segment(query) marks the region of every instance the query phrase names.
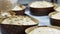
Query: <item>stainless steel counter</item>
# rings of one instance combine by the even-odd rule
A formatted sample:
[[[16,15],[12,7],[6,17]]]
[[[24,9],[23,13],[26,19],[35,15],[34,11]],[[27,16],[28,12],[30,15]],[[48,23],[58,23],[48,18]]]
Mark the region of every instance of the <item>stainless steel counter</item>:
[[[50,20],[48,16],[35,16],[31,15],[29,10],[25,10],[27,11],[25,13],[30,16],[37,19],[39,22],[39,26],[44,26],[42,25],[50,26]]]

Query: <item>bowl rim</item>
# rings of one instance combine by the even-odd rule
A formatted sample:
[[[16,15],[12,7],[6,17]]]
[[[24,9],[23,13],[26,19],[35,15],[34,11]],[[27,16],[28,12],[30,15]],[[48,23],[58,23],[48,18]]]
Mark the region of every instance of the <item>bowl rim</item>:
[[[60,30],[60,27],[58,26],[35,26],[25,29],[25,33],[27,34],[31,32],[33,30],[39,27],[49,27],[54,28]]]
[[[59,20],[60,20],[60,19],[51,18],[53,17],[51,16],[59,12],[56,11],[54,12],[52,12],[47,15],[52,19]]]
[[[54,3],[51,4],[54,6],[48,7],[44,7],[47,8],[55,7],[57,5]],[[35,2],[39,2],[38,1],[35,1],[30,3],[29,2],[28,6],[31,7],[30,5]],[[35,8],[37,7],[33,7],[31,8]],[[50,3],[51,3],[51,2],[50,1]]]
[[[16,5],[20,7],[20,6],[24,9],[20,10],[10,10],[13,11],[21,11],[26,9],[26,6],[25,6],[21,4]]]
[[[26,15],[22,15],[22,16],[26,16],[32,19],[36,24],[30,25],[16,25],[19,26],[32,26],[40,24],[38,23],[40,22],[36,19],[30,16]],[[12,24],[5,24],[8,25],[14,25]],[[1,25],[4,20],[0,23]],[[7,19],[7,18],[6,17],[6,19]]]
[[[60,7],[60,6],[56,6],[55,5],[54,10],[57,11],[56,8]]]

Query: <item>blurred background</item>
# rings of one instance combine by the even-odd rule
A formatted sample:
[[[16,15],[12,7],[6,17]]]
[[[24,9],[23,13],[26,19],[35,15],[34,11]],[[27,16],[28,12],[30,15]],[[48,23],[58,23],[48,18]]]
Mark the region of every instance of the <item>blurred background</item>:
[[[22,4],[26,4],[30,3],[34,1],[47,1],[56,3],[60,4],[60,0],[18,0],[18,3]]]

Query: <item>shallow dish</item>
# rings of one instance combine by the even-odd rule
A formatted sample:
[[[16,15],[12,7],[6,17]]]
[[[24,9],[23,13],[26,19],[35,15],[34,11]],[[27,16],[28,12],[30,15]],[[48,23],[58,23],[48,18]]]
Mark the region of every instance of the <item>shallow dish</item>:
[[[37,24],[31,25],[13,25],[9,24],[11,25],[7,24],[2,24],[0,23],[1,28],[2,32],[2,34],[26,34],[25,31],[25,29],[33,26],[37,26],[38,24],[38,19],[37,21],[36,19],[29,16],[27,17],[30,17],[36,24],[37,22]]]
[[[54,26],[34,26],[29,28],[28,28],[25,30],[26,34],[28,34],[35,29],[41,27],[46,27],[53,28],[59,30],[60,30],[60,27]]]

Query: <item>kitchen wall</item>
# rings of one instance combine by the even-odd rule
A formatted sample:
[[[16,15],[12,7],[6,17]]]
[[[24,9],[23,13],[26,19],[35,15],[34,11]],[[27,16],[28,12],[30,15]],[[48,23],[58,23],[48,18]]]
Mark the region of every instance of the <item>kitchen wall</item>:
[[[60,5],[60,0],[58,0],[58,5]]]
[[[18,0],[18,3],[22,4],[26,4],[30,3],[34,1],[43,1],[41,0]],[[52,1],[50,0],[45,0],[48,1]]]
[[[34,1],[43,1],[41,0],[18,0],[18,3],[21,4],[26,4],[30,3]],[[57,0],[57,4],[60,5],[60,0]],[[51,0],[44,0],[47,1],[51,2]],[[56,2],[55,0],[53,1]]]

